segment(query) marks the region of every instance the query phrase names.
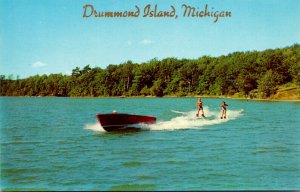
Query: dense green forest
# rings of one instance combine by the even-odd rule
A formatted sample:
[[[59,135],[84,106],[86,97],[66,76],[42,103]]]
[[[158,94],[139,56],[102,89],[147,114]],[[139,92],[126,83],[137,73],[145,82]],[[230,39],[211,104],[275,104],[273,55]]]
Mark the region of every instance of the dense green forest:
[[[93,97],[106,96],[182,96],[190,95],[227,96],[234,96],[257,98],[266,98],[275,93],[278,86],[286,84],[300,85],[300,44],[295,45],[279,49],[271,49],[259,52],[258,51],[244,52],[235,52],[226,56],[214,57],[206,56],[196,59],[185,59],[167,58],[162,60],[152,59],[151,61],[139,64],[130,61],[117,65],[110,65],[105,69],[98,67],[92,68],[88,65],[81,69],[78,67],[74,68],[71,75],[54,74],[48,75],[39,75],[33,76],[23,79],[12,79],[3,75],[0,76],[0,83],[1,85],[0,96],[67,96],[76,97],[89,96]]]

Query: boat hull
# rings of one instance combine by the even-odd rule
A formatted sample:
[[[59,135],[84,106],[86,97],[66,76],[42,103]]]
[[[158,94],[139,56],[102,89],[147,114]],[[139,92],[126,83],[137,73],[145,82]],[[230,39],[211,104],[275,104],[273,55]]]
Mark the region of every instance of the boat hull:
[[[109,132],[114,131],[135,131],[137,130],[145,124],[152,124],[156,122],[156,118],[152,116],[146,116],[129,114],[115,113],[111,114],[97,114],[96,117],[101,126],[105,129],[104,130]]]

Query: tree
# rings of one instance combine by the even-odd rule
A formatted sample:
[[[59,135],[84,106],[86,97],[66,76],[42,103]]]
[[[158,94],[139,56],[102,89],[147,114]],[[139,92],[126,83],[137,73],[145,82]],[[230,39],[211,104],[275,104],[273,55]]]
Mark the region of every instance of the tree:
[[[169,95],[178,95],[182,96],[190,94],[225,95],[232,95],[236,94],[254,97],[260,94],[264,97],[270,96],[276,91],[276,87],[289,83],[293,83],[300,86],[300,45],[296,44],[292,46],[280,49],[267,50],[259,52],[255,51],[249,52],[235,52],[226,56],[214,57],[206,56],[196,59],[184,59],[168,58],[161,60],[155,59],[139,64],[134,63],[130,61],[117,65],[112,64],[103,69],[96,67],[92,68],[88,64],[81,69],[78,67],[74,68],[71,75],[54,74],[48,75],[37,75],[22,79],[16,78],[12,75],[7,76],[3,75],[0,76],[0,96],[21,96],[25,95],[32,96],[91,96],[150,95],[160,96]]]
[[[278,80],[278,74],[273,72],[272,70],[268,70],[264,76],[258,80],[258,90],[260,93],[261,97],[265,98],[268,97],[276,92],[276,87]]]
[[[156,80],[151,88],[151,94],[155,96],[161,97],[163,96],[163,92],[164,88],[163,88],[164,86],[162,81],[161,80],[157,80],[157,82]]]

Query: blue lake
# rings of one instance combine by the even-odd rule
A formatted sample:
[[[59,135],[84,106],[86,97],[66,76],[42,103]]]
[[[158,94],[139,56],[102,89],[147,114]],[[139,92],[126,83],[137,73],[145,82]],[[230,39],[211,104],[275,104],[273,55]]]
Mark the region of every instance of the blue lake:
[[[197,98],[57,98],[53,97],[39,98],[0,97],[1,149],[1,190],[8,190],[221,190],[245,190],[284,189],[295,190],[300,188],[300,102],[276,102],[202,98],[206,119],[195,117]],[[157,123],[146,127],[137,132],[106,133],[97,122],[95,117],[96,113],[109,113],[114,110],[124,113],[130,113],[157,116]],[[224,100],[229,104],[226,120],[220,119],[221,103]]]

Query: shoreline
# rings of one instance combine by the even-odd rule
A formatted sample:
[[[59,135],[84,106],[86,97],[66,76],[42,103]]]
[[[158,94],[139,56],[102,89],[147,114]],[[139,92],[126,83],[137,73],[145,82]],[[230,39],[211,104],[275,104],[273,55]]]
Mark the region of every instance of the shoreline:
[[[238,100],[257,101],[262,101],[281,102],[279,101],[288,102],[300,102],[300,99],[276,99],[268,98],[264,99],[256,98],[247,98],[243,97],[239,98],[238,97],[222,96],[211,96],[203,95],[185,96],[177,96],[167,95],[162,97],[152,96],[106,96],[101,96],[97,97],[91,96],[75,96],[77,97],[71,96],[65,96],[67,97],[61,96],[0,96],[1,97],[14,97],[37,98],[45,98],[49,97],[58,98],[84,98],[96,98],[117,98],[124,99],[143,98],[200,98],[222,99],[229,99]]]

